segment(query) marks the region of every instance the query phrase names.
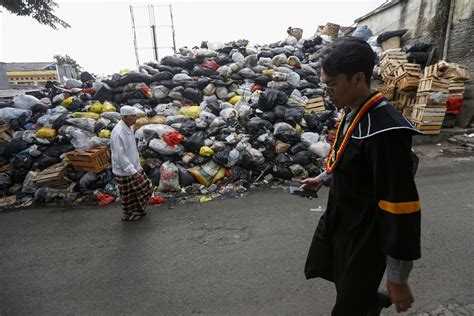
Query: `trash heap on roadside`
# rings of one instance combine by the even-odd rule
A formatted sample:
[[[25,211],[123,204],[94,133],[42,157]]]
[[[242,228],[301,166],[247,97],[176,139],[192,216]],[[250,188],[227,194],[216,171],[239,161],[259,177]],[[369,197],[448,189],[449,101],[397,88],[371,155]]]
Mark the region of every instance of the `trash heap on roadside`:
[[[302,30],[289,28],[287,38],[277,43],[253,48],[245,39],[225,44],[205,43],[192,49],[182,48],[176,55],[164,57],[160,62],[150,62],[139,67],[138,71],[124,71],[105,80],[98,80],[85,71],[79,80],[69,79],[63,87],[55,82],[49,82],[44,90],[18,96],[0,108],[0,207],[23,206],[56,200],[78,202],[86,196],[98,198],[104,205],[117,199],[118,194],[111,170],[108,145],[111,132],[120,119],[120,106],[131,105],[137,109],[139,117],[134,128],[143,167],[156,189],[156,195],[166,197],[191,196],[204,202],[227,192],[243,192],[253,184],[260,185],[281,179],[302,178],[319,174],[330,147],[331,131],[340,117],[320,86],[318,53],[328,42],[325,35],[302,39]]]

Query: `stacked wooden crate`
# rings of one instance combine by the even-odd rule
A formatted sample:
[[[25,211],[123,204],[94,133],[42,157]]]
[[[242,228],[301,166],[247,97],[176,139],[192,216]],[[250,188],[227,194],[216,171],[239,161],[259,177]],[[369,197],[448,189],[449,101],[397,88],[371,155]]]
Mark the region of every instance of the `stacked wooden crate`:
[[[385,83],[380,90],[380,91],[387,99],[391,101],[395,99],[396,86],[397,82],[397,70],[399,66],[407,63],[406,52],[386,52],[383,57],[380,63],[380,69],[381,75]]]
[[[86,151],[81,151],[77,150],[70,152],[66,154],[69,162],[76,171],[85,171],[98,173],[106,169],[110,166],[110,153],[108,147],[96,147],[98,148],[93,148]]]
[[[397,100],[393,104],[397,109],[403,113],[407,113],[411,116],[413,106],[414,106],[416,98],[416,91],[417,91],[420,79],[423,77],[420,64],[405,63],[401,64],[396,68],[395,72],[396,93],[395,100]]]
[[[446,112],[446,102],[449,85],[449,81],[438,77],[438,70],[434,67],[427,67],[425,70],[424,77],[420,80],[416,97],[416,99],[411,116],[411,120],[414,126],[424,133],[427,134],[437,134],[440,132]]]
[[[312,98],[307,101],[305,107],[305,112],[309,113],[320,112],[326,110],[323,97],[314,97],[316,98]]]
[[[466,66],[453,63],[449,63],[442,61],[435,66],[439,69],[439,76],[445,79],[449,80],[448,94],[447,109],[447,113],[455,115],[459,114],[460,112],[464,97],[465,87],[464,82],[470,79],[470,75],[468,67]]]

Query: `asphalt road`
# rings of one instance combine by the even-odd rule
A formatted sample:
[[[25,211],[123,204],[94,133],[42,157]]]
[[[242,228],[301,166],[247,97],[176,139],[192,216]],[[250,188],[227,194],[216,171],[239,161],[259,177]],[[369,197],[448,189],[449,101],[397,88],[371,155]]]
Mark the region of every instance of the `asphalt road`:
[[[266,189],[247,193],[241,198],[214,201],[204,204],[194,203],[172,207],[160,206],[151,208],[148,216],[139,222],[125,223],[119,220],[119,206],[40,209],[0,213],[0,315],[85,314],[103,315],[138,314],[273,315],[328,315],[334,302],[335,292],[333,285],[323,280],[305,281],[303,268],[309,243],[321,213],[317,209],[326,205],[327,189],[323,189],[320,199],[310,200],[293,196],[281,189]],[[411,282],[416,301],[413,310],[414,314],[467,315],[474,313],[474,250],[474,158],[461,158],[432,165],[430,161],[424,161],[416,178],[423,206],[422,229],[422,259],[416,262]],[[391,315],[395,312],[390,308],[384,315]]]

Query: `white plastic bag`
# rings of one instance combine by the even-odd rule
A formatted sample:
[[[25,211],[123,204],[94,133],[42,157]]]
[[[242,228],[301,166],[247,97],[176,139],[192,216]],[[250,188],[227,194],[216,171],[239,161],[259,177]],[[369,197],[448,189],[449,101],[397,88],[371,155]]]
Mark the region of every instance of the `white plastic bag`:
[[[138,139],[145,139],[150,140],[157,137],[162,138],[163,134],[171,132],[175,132],[177,131],[173,128],[167,125],[163,124],[150,124],[140,127],[135,133],[135,138]]]
[[[179,176],[179,171],[175,164],[167,161],[162,164],[160,168],[160,181],[158,189],[163,192],[173,192],[180,191]]]
[[[12,120],[17,119],[22,115],[26,115],[28,121],[31,117],[32,113],[32,111],[28,110],[9,107],[5,107],[7,108],[1,108],[0,111],[0,122],[3,123],[8,123]]]
[[[30,110],[37,104],[41,104],[40,100],[33,96],[24,94],[20,94],[22,95],[15,96],[13,99],[14,105],[15,108],[20,109],[26,110]]]
[[[306,145],[308,147],[312,145],[317,143],[319,140],[319,135],[320,134],[311,132],[301,133],[301,140],[305,146]]]
[[[184,150],[183,146],[179,144],[175,146],[170,146],[164,141],[160,139],[152,139],[149,144],[149,147],[156,152],[162,155],[172,155],[179,154],[177,155],[183,154]]]
[[[322,158],[326,158],[328,155],[331,148],[330,144],[326,142],[325,138],[322,138],[320,141],[315,144],[314,144],[309,147],[309,151],[310,151],[315,154],[319,157]]]
[[[95,125],[96,121],[94,119],[86,118],[69,118],[71,119],[67,119],[66,122],[67,123],[72,126],[74,126],[81,129],[89,132],[93,132],[94,130]]]

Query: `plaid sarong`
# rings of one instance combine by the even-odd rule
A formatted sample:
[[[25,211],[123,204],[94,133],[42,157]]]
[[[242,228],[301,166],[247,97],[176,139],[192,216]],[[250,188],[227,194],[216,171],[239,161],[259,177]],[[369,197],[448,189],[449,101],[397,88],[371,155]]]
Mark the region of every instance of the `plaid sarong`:
[[[124,215],[127,216],[138,214],[142,214],[146,212],[147,203],[152,194],[150,181],[143,170],[137,175],[133,176],[121,176],[115,175],[115,178],[118,184],[118,187],[121,198],[121,206],[123,210]]]

